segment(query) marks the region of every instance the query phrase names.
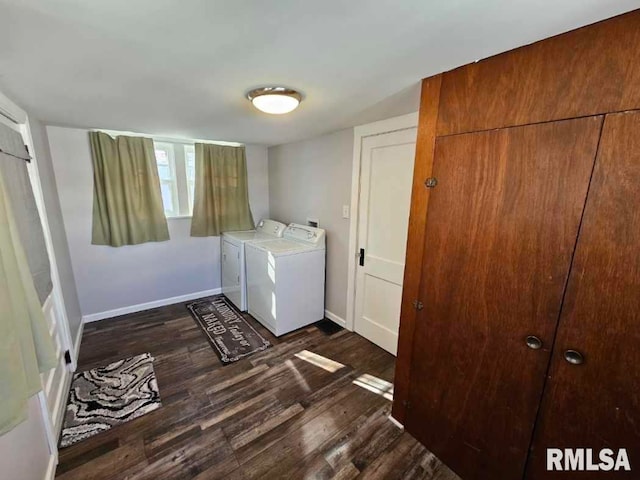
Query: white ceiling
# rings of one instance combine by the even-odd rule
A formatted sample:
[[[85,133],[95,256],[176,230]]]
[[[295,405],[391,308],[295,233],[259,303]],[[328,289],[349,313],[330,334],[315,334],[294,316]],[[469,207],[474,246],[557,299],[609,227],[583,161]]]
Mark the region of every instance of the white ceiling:
[[[0,90],[47,124],[132,131],[169,136],[273,144],[291,142],[330,131],[417,110],[420,79],[528,43],[640,7],[639,0],[272,0],[0,0]],[[246,90],[263,85],[283,85],[299,89],[306,98],[296,112],[285,116],[270,116],[256,111],[244,97]]]

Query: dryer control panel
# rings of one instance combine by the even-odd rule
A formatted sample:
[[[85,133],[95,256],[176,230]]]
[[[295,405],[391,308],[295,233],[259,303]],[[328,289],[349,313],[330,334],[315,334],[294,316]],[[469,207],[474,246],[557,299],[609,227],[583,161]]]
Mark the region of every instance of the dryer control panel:
[[[256,231],[269,234],[278,237],[282,237],[284,231],[287,227],[282,223],[274,220],[268,219],[262,219],[256,226]]]
[[[286,238],[305,243],[319,247],[325,247],[325,236],[326,234],[324,229],[299,224],[291,223],[284,230],[283,238]]]

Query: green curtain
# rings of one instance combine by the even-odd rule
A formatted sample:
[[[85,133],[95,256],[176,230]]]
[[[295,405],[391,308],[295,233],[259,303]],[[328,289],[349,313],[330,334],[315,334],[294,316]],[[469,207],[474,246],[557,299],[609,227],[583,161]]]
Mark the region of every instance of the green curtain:
[[[31,158],[24,144],[22,136],[19,132],[0,123],[0,172],[6,180],[5,185],[5,194],[12,207],[12,214],[16,225],[32,276],[41,304],[45,302],[52,290],[51,268],[40,216],[36,203],[27,165]]]
[[[248,230],[254,228],[254,223],[249,203],[245,147],[234,147],[211,144],[195,144],[195,185],[193,214],[191,228],[191,236],[216,236],[225,231]]]
[[[27,402],[30,397],[42,389],[40,375],[54,367],[56,363],[53,341],[48,331],[39,300],[33,282],[26,257],[20,241],[19,235],[5,187],[5,180],[0,173],[0,435],[5,433],[27,418]],[[0,155],[0,161],[7,160]]]
[[[5,194],[12,205],[12,212],[21,240],[21,244],[25,253],[34,284],[41,304],[48,298],[52,290],[51,268],[40,216],[37,207],[27,167],[27,162],[23,159],[7,156],[0,160],[0,171],[8,181],[5,182]]]
[[[153,241],[164,241],[170,239],[163,206],[153,141],[149,138],[120,136],[115,138],[102,132],[89,132],[92,155],[94,175],[94,194],[92,244],[114,246],[132,245]]]

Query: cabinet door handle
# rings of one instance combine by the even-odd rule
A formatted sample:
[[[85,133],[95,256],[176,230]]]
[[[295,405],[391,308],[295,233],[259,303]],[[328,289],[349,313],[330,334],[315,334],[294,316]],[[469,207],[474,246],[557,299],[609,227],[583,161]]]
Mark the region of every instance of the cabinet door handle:
[[[538,337],[531,335],[530,335],[526,337],[526,345],[530,348],[536,350],[542,348],[543,343]]]
[[[584,363],[584,356],[579,352],[575,350],[568,350],[564,352],[564,359],[569,363],[573,365],[579,365],[583,363]]]

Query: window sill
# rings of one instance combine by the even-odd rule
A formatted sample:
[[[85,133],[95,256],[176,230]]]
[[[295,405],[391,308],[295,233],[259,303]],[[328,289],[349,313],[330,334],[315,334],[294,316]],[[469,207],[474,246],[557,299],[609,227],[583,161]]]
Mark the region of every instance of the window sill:
[[[179,215],[177,216],[171,216],[165,217],[168,219],[166,220],[183,219],[191,219],[192,217],[192,215]]]

